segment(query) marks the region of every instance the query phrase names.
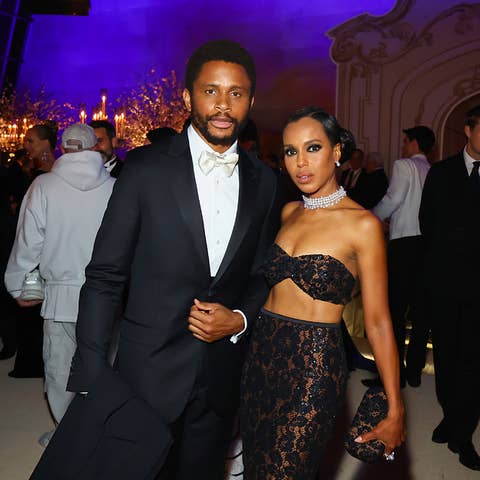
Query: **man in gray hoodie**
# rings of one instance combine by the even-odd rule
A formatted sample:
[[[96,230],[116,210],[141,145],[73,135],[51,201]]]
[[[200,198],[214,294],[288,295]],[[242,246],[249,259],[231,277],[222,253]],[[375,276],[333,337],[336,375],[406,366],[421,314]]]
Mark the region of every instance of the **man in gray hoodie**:
[[[41,312],[44,319],[44,345],[43,350],[45,373],[45,391],[54,420],[57,425],[63,416],[74,394],[66,391],[66,387],[72,358],[76,348],[75,331],[80,290],[85,280],[84,270],[90,259],[95,238],[115,181],[105,169],[100,153],[92,150],[97,142],[94,130],[85,124],[75,124],[66,128],[62,136],[62,156],[57,159],[51,171],[36,178],[25,195],[20,211],[15,241],[10,256],[5,275],[5,283],[8,291],[22,307],[30,307],[43,301],[22,299],[22,285],[26,275],[38,266],[41,276],[45,281],[45,292]],[[47,444],[53,432],[48,432],[38,439],[43,446]]]

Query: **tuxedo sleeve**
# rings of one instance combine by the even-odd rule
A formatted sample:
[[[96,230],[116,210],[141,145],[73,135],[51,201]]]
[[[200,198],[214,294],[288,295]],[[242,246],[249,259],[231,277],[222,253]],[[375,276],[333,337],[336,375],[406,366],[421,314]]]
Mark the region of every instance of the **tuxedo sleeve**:
[[[427,246],[429,244],[432,236],[434,227],[436,220],[435,218],[436,214],[436,194],[437,184],[436,177],[437,169],[434,164],[430,169],[426,177],[422,193],[421,202],[419,212],[419,223],[421,232]]]
[[[272,183],[270,202],[262,227],[251,272],[250,279],[237,308],[243,312],[247,319],[248,323],[247,333],[250,330],[259,311],[265,302],[269,292],[269,287],[262,272],[262,268],[267,250],[272,244],[279,229],[280,225],[281,202],[277,180],[273,180]]]
[[[130,269],[140,227],[140,196],[141,188],[139,168],[137,162],[126,163],[121,176],[116,182],[95,241],[92,258],[85,272],[86,280],[80,293],[79,310],[76,329],[77,349],[73,358],[67,390],[77,392],[88,391],[94,380],[103,369],[108,366],[107,354],[110,343],[116,308],[120,303],[125,285],[129,277]]]

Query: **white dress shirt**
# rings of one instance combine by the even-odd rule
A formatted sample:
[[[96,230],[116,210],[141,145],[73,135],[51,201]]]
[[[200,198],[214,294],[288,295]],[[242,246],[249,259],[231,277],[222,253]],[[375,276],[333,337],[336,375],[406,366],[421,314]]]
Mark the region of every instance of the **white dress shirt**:
[[[222,167],[216,167],[207,175],[199,168],[199,158],[203,151],[216,152],[200,137],[191,124],[187,130],[188,139],[193,163],[193,168],[202,215],[207,247],[210,270],[210,274],[213,278],[217,273],[226,251],[233,229],[237,213],[239,192],[239,180],[238,163],[230,177],[226,173]],[[241,332],[231,337],[231,341],[235,343],[241,334],[246,330],[247,320],[242,311],[234,310],[243,316],[245,327]],[[237,142],[236,140],[224,154],[237,153]]]
[[[118,160],[118,157],[114,154],[112,158],[104,163],[104,166],[107,172],[110,173],[113,169],[115,166]]]
[[[215,152],[198,134],[191,124],[187,132],[193,163],[194,174],[201,208],[207,246],[211,276],[215,277],[227,248],[233,229],[238,205],[239,185],[238,165],[234,170],[232,175],[228,177],[223,168],[216,167],[206,176],[200,168],[198,161],[203,150]],[[224,153],[237,153],[237,142],[236,142]]]
[[[466,146],[463,151],[465,164],[467,171],[468,175],[470,176],[473,169],[473,163],[478,160],[476,160],[467,153]]]
[[[421,234],[419,224],[418,216],[424,182],[430,166],[429,162],[424,154],[417,154],[409,158],[398,159],[394,162],[389,187],[385,195],[372,212],[382,220],[391,217],[390,224],[390,240],[412,236],[416,236]]]

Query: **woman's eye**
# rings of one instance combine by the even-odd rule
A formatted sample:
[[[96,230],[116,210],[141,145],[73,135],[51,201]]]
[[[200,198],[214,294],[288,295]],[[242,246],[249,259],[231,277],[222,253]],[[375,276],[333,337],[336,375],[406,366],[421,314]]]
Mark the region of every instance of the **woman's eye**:
[[[284,155],[287,156],[292,156],[296,154],[296,151],[294,149],[290,148],[286,148],[284,151]]]
[[[320,150],[322,148],[321,145],[317,144],[311,144],[307,149],[308,152],[316,152]]]

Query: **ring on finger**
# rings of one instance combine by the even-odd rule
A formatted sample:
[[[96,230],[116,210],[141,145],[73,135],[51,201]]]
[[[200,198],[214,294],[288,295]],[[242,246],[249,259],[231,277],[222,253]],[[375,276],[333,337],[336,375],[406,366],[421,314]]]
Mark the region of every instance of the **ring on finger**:
[[[384,456],[385,460],[389,461],[393,461],[395,458],[395,452],[393,451],[389,454],[384,454]]]

